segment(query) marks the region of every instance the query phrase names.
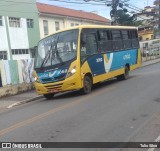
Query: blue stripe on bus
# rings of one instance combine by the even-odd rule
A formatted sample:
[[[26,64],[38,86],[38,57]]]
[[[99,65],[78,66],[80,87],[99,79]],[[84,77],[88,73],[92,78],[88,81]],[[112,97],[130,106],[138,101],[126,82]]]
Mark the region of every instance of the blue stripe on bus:
[[[113,53],[113,59],[110,71],[116,70],[122,68],[127,64],[131,65],[129,66],[136,64],[137,62],[138,51],[137,49],[133,49],[131,50],[116,52]]]
[[[87,59],[87,61],[89,65],[93,75],[94,76],[100,75],[111,71],[117,70],[123,68],[126,64],[133,65],[137,63],[138,49],[130,49],[132,50],[117,51],[113,53],[107,53],[106,55],[108,59],[108,62],[105,62],[103,55],[104,54],[99,54],[92,56]]]

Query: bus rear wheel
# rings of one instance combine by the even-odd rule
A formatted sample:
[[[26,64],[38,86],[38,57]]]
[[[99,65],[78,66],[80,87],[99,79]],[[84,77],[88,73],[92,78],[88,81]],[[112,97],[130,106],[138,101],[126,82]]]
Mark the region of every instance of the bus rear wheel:
[[[87,94],[91,92],[92,88],[92,80],[90,76],[86,75],[84,78],[83,82],[83,86],[82,91],[81,89],[82,94]]]
[[[129,77],[129,70],[128,66],[125,66],[124,70],[124,74],[117,76],[117,79],[120,80],[127,80]]]
[[[54,97],[54,93],[49,93],[51,94],[44,94],[44,97],[48,100],[52,99]]]

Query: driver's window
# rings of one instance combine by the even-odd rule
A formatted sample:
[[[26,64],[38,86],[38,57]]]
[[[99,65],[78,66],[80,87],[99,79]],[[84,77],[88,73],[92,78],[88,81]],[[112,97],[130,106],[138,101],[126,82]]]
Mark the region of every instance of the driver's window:
[[[81,36],[81,56],[82,60],[88,56],[95,54],[99,53],[98,52],[96,37],[96,34],[94,33],[83,33]]]

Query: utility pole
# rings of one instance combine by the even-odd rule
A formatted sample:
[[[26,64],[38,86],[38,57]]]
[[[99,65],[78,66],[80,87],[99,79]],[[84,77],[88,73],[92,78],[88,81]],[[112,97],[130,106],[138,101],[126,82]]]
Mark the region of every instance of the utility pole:
[[[102,0],[107,2],[103,3],[107,6],[112,8],[111,12],[110,10],[111,21],[112,19],[111,24],[112,25],[117,25],[118,24],[117,9],[118,6],[122,8],[123,8],[123,3],[127,2],[128,1],[130,0],[125,0],[122,2],[119,1],[121,0]],[[90,0],[83,0],[86,2],[92,1]]]
[[[160,0],[158,2],[158,10],[159,8],[158,17],[158,29],[160,29]]]
[[[112,25],[116,25],[118,23],[117,20],[117,8],[119,4],[119,0],[112,0],[112,6],[111,4],[112,8],[112,9],[110,13],[111,18],[112,22],[111,23]]]

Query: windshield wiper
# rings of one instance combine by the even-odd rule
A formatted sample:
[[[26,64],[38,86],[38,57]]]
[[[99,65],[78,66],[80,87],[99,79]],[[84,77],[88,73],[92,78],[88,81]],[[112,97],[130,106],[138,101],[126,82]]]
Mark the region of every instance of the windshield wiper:
[[[46,58],[48,57],[49,59],[48,54],[51,52],[52,48],[52,43],[51,46],[50,51],[49,49],[40,67],[42,70],[42,68],[44,64],[45,61],[46,63]]]
[[[52,66],[52,62],[56,57],[58,59],[60,64],[64,63],[62,59],[59,55],[58,49],[53,49],[52,52],[52,59],[51,64]]]

